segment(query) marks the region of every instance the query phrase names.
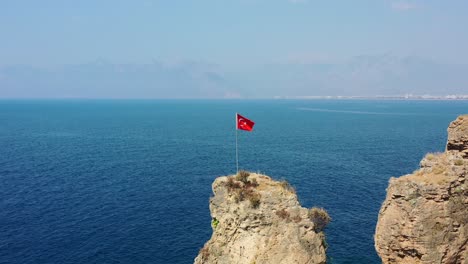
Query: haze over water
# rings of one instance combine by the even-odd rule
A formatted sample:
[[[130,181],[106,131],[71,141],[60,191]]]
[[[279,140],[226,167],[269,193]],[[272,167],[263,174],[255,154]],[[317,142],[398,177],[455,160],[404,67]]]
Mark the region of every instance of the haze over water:
[[[410,173],[418,167],[419,160],[428,152],[444,151],[448,123],[468,109],[468,101],[407,101],[325,100],[293,101],[163,100],[2,100],[0,107],[0,263],[191,263],[211,234],[210,218],[208,206],[212,181],[218,176],[235,173],[235,134],[234,113],[238,112],[255,121],[254,132],[239,132],[240,168],[261,172],[278,179],[286,179],[293,185],[303,206],[320,206],[326,208],[334,220],[325,231],[332,263],[380,263],[372,244],[378,212],[390,177]]]
[[[314,1],[310,0],[247,0],[225,1],[210,0],[160,1],[72,1],[47,0],[43,1],[1,1],[0,6],[0,25],[8,25],[0,28],[0,98],[108,98],[123,99],[146,98],[262,98],[308,96],[356,96],[435,95],[439,96],[468,94],[468,66],[467,1],[405,0]]]

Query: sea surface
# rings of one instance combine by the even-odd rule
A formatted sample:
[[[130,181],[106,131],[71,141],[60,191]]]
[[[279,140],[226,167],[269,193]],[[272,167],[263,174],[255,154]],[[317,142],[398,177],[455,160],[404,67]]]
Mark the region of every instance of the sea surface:
[[[295,187],[302,206],[323,206],[334,219],[326,230],[331,263],[348,264],[381,263],[374,249],[373,236],[380,206],[384,199],[389,178],[410,173],[416,169],[421,158],[428,152],[444,151],[447,125],[460,114],[468,112],[468,101],[313,100],[69,100],[1,100],[0,105],[0,263],[18,264],[67,263],[192,263],[198,252],[211,235],[210,217],[208,205],[212,182],[216,177],[235,173],[235,112],[240,113],[256,122],[253,133],[239,131],[239,166],[243,169],[264,173],[278,179],[286,179]]]

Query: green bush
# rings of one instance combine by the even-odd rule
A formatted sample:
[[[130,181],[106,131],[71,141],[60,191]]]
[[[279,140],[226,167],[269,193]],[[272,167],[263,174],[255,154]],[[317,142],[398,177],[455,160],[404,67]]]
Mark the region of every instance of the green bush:
[[[462,159],[459,159],[455,160],[454,164],[457,166],[461,166],[465,163],[464,162]]]
[[[213,218],[212,221],[212,225],[214,229],[216,229],[219,223],[219,220],[217,218]]]
[[[310,209],[309,208],[308,216],[310,220],[314,223],[314,231],[319,232],[321,232],[329,223],[332,220],[325,209],[321,208],[314,207]]]

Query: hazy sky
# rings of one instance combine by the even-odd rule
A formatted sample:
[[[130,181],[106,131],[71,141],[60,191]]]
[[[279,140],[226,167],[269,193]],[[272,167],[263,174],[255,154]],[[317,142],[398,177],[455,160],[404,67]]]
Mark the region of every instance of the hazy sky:
[[[82,64],[103,60],[119,64],[143,64],[155,61],[167,63],[191,61],[217,65],[224,70],[246,71],[259,65],[274,65],[287,63],[308,64],[321,63],[330,64],[343,63],[358,56],[391,54],[403,58],[409,56],[451,65],[468,64],[468,0],[392,1],[388,0],[344,0],[340,1],[296,0],[203,0],[108,1],[104,0],[94,1],[44,0],[39,1],[5,0],[0,2],[0,67],[9,67],[13,65],[25,65],[37,67]],[[0,81],[9,74],[0,72]],[[6,94],[13,95],[11,86]],[[240,75],[236,75],[236,79],[245,79]]]
[[[393,1],[379,0],[357,1],[279,0],[228,0],[106,1],[72,1],[60,0],[25,1],[21,0],[0,2],[0,64],[24,64],[43,65],[87,62],[101,58],[119,62],[148,62],[153,58],[167,60],[202,60],[220,64],[265,63],[287,60],[339,60],[362,54],[391,52],[404,55],[417,55],[445,61],[460,63],[468,61],[468,15],[468,1]]]

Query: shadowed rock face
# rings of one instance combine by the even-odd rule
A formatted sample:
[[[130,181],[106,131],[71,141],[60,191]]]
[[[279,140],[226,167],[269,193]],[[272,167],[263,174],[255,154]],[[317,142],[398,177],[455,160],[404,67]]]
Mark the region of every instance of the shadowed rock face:
[[[220,177],[215,180],[212,186],[214,195],[210,200],[213,233],[211,238],[204,246],[195,260],[195,264],[208,263],[244,263],[249,264],[254,263],[258,264],[263,263],[267,264],[284,263],[326,263],[324,236],[322,232],[313,231],[316,227],[308,217],[309,210],[300,206],[294,191],[283,183],[275,181],[267,176],[251,173],[246,181],[236,181],[234,176]]]
[[[455,152],[453,153],[460,152],[464,159],[468,158],[468,115],[464,115],[466,116],[461,116],[456,120],[451,123],[448,129],[448,139],[446,149],[446,151],[451,152]]]
[[[378,253],[384,263],[443,263],[464,264],[468,263],[468,253],[467,249],[468,237],[468,187],[466,179],[468,172],[468,116],[464,115],[452,122],[448,129],[448,141],[445,153],[428,154],[421,162],[421,168],[413,173],[399,178],[391,178],[387,191],[387,196],[380,210],[375,237],[375,246]]]

